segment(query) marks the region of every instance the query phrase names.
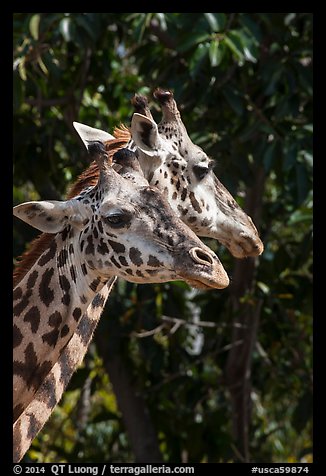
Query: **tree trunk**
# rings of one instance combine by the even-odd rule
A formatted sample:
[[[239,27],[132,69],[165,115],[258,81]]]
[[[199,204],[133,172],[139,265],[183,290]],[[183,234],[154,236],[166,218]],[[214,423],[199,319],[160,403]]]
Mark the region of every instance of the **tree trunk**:
[[[105,368],[108,373],[117,401],[118,406],[122,414],[122,418],[129,436],[131,447],[135,457],[135,463],[162,463],[163,459],[159,449],[159,445],[157,435],[144,400],[132,385],[132,380],[129,372],[118,349],[112,349],[105,334],[97,331],[95,338],[99,353],[103,360]]]
[[[252,353],[256,343],[256,338],[262,302],[250,296],[254,289],[257,259],[249,258],[245,260],[237,261],[235,265],[232,284],[230,288],[231,302],[234,317],[233,322],[233,328],[231,342],[243,341],[238,345],[232,346],[228,356],[225,371],[226,384],[230,394],[232,421],[232,431],[235,444],[235,455],[237,462],[250,462],[249,441],[249,430],[251,414],[251,369]],[[247,192],[245,210],[252,218],[257,227],[259,227],[262,205],[262,199],[265,181],[264,169],[257,170],[256,180],[252,188]]]

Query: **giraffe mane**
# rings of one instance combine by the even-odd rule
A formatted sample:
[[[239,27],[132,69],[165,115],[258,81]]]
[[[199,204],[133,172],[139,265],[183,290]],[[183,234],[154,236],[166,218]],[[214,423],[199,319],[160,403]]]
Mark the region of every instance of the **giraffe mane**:
[[[44,251],[48,249],[54,237],[54,234],[42,233],[31,242],[28,249],[20,256],[13,273],[13,284],[15,288],[19,283],[41,255]],[[67,199],[72,198],[80,193],[84,189],[90,186],[95,186],[98,180],[99,172],[97,164],[93,161],[88,168],[80,174],[74,184],[70,187],[67,195]],[[108,161],[112,163],[112,158],[115,152],[126,146],[130,139],[131,135],[128,128],[121,123],[120,126],[115,128],[113,133],[115,138],[112,140],[105,143],[105,146],[108,153]]]

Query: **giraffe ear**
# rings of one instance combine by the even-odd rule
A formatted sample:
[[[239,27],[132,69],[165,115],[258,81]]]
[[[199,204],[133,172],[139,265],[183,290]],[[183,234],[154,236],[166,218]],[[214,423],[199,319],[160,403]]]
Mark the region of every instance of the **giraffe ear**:
[[[152,156],[157,155],[158,150],[162,148],[162,140],[159,134],[157,124],[150,118],[138,113],[134,113],[132,119],[131,124],[131,128],[132,138],[136,144],[139,149],[143,151],[147,155]]]
[[[61,231],[69,224],[81,227],[86,217],[81,212],[81,207],[76,204],[72,199],[67,201],[38,201],[28,202],[18,205],[13,208],[13,213],[14,215],[35,228],[43,232],[50,233],[56,233]]]
[[[99,141],[104,143],[104,142],[115,139],[114,136],[104,131],[94,128],[91,127],[81,123],[75,122],[73,122],[73,125],[84,144],[87,150],[88,150],[88,146],[90,142]]]

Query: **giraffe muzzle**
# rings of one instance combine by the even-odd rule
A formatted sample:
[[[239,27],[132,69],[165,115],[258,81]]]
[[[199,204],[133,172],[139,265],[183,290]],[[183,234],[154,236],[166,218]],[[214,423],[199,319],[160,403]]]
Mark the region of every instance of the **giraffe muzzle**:
[[[183,275],[183,279],[190,285],[196,288],[208,290],[209,289],[225,289],[229,284],[229,278],[223,266],[217,256],[211,251],[198,247],[194,247],[189,250],[189,254],[195,266],[190,271]]]

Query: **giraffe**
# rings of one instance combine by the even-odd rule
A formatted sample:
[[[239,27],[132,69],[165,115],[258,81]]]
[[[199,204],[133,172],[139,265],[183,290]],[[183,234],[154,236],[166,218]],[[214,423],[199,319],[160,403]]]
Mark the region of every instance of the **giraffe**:
[[[228,240],[223,243],[236,257],[255,256],[262,252],[263,247],[256,230],[250,219],[240,208],[229,193],[213,174],[208,157],[201,161],[199,154],[186,154],[188,162],[182,164],[186,169],[184,184],[189,188],[188,213],[181,213],[186,208],[183,197],[185,187],[181,188],[175,178],[183,169],[174,166],[174,155],[181,160],[173,132],[163,131],[162,149],[156,155],[162,154],[162,158],[148,155],[150,151],[142,152],[131,138],[129,130],[123,126],[115,130],[115,140],[110,134],[75,122],[75,127],[87,148],[89,141],[96,140],[104,141],[110,158],[118,148],[128,147],[136,151],[138,155],[145,155],[141,161],[146,177],[167,195],[180,218],[193,228],[195,222],[193,218],[198,212],[196,202],[190,192],[195,190],[197,182],[191,174],[191,169],[197,170],[203,195],[201,201],[207,196],[216,204],[205,203],[206,220],[198,220],[195,231],[202,236],[211,236],[223,242],[224,235],[229,232]],[[15,455],[16,460],[21,458],[50,415],[60,398],[74,371],[81,362],[86,352],[106,301],[112,288],[115,277],[101,289],[82,317],[73,336],[64,349],[61,355],[36,392],[34,399],[16,421],[14,427]],[[156,89],[155,95],[162,106],[164,127],[169,129],[169,122],[172,118],[172,126],[177,129],[178,134],[182,133],[182,123],[172,93]],[[50,235],[44,234],[34,242],[15,272],[15,279],[18,283],[42,252],[48,248]],[[147,98],[137,95],[132,99],[135,110],[142,122],[135,134],[146,140],[146,120],[149,119],[149,131],[153,128],[158,140],[160,136],[156,130],[162,126],[156,126],[148,107]],[[69,196],[70,198],[79,193],[83,188],[96,183],[98,176],[97,164],[92,164],[78,179],[71,189]],[[211,225],[214,221],[216,213],[219,217],[213,235]],[[166,166],[164,172],[160,173],[158,168],[161,163]],[[223,223],[222,217],[228,224],[227,228]],[[158,169],[154,181],[154,172]],[[207,174],[210,178],[207,185]],[[188,150],[193,150],[191,144]],[[174,154],[170,152],[171,146]],[[195,151],[197,146],[193,145]],[[186,136],[190,140],[185,130]]]
[[[54,235],[50,244],[14,289],[14,418],[16,422],[33,401],[34,396],[49,375],[67,345],[74,336],[81,318],[90,305],[99,313],[105,303],[98,294],[104,286],[107,293],[117,275],[135,283],[150,282],[156,283],[182,279],[196,287],[206,289],[222,289],[229,284],[228,276],[216,255],[198,239],[196,235],[175,215],[168,202],[156,188],[150,186],[142,174],[134,153],[126,148],[116,154],[123,165],[120,176],[107,161],[107,154],[98,141],[89,146],[91,152],[96,158],[100,172],[97,184],[83,190],[77,197],[64,201],[50,201],[28,202],[14,207],[14,215],[43,232]],[[26,434],[33,431],[35,416],[30,414],[29,425]],[[15,441],[15,453],[19,453],[18,445]],[[23,432],[20,421],[20,437]],[[21,459],[19,454],[14,460]]]
[[[157,126],[148,107],[148,101],[145,96],[135,95],[132,101],[135,111],[132,118],[130,132],[124,128],[116,129],[115,136],[125,140],[125,146],[136,152],[143,172],[150,184],[159,188],[169,201],[176,214],[199,236],[214,238],[224,245],[237,258],[252,257],[259,256],[263,251],[263,244],[259,237],[257,230],[251,219],[241,208],[213,172],[214,160],[210,159],[202,149],[192,142],[182,121],[181,116],[172,92],[157,88],[154,92],[154,96],[161,105],[163,116],[161,121]],[[75,122],[74,126],[85,144],[93,133],[104,134],[106,132],[95,129],[88,131],[87,126]]]

